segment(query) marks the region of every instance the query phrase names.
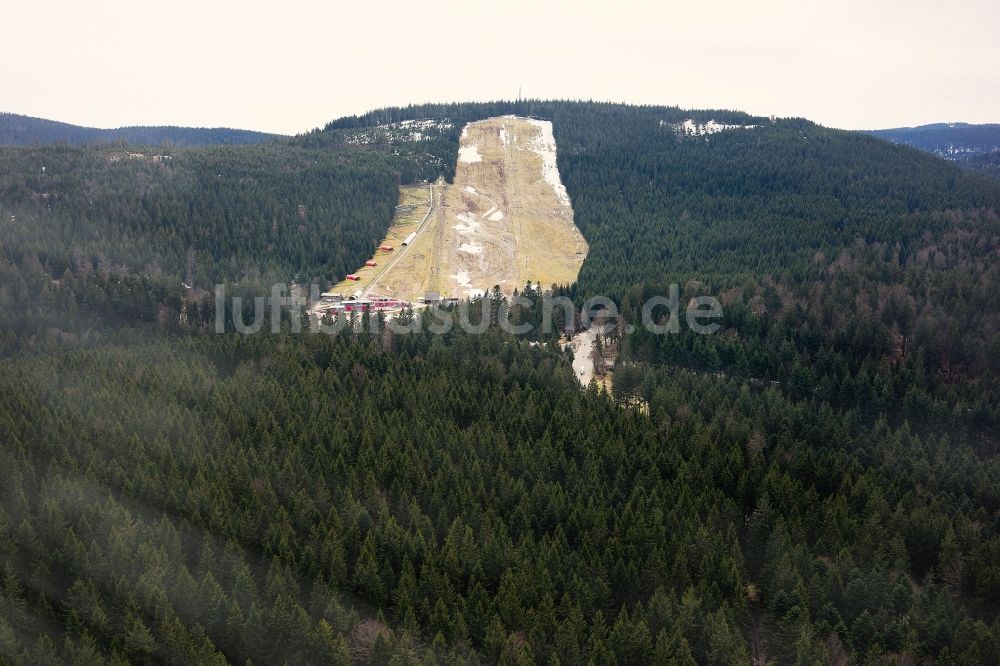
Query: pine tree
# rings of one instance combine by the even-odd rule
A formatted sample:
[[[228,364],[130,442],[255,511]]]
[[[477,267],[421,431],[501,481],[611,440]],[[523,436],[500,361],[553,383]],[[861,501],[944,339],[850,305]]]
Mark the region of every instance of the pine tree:
[[[384,597],[385,589],[379,571],[373,534],[369,532],[366,536],[355,563],[353,579],[355,587],[359,592],[377,603],[381,603]]]

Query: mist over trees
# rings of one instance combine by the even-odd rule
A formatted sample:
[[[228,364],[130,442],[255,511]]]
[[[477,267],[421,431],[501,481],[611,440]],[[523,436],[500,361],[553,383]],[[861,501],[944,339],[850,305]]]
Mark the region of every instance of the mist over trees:
[[[1000,469],[997,462],[1000,190],[995,182],[918,151],[799,120],[758,118],[734,112],[586,103],[524,101],[383,109],[277,145],[164,150],[55,146],[0,148],[0,493],[0,660],[6,663],[779,663],[993,663],[1000,652]],[[516,337],[492,326],[483,334],[391,331],[376,319],[338,333],[214,333],[214,281],[243,296],[262,294],[275,281],[333,281],[365,259],[391,219],[399,183],[452,174],[462,123],[508,112],[553,120],[561,175],[590,251],[577,283],[554,288],[579,304],[595,293],[614,297],[623,319],[599,339],[618,350],[610,392],[580,387],[555,335]],[[687,298],[714,294],[724,306],[723,329],[715,335],[627,333],[649,296],[665,294],[673,281]],[[420,118],[445,121],[423,141],[392,136],[360,145],[352,132]],[[688,137],[672,127],[687,119],[756,127]],[[538,305],[514,310],[517,321],[538,321]],[[472,305],[494,314],[498,303],[487,297]]]

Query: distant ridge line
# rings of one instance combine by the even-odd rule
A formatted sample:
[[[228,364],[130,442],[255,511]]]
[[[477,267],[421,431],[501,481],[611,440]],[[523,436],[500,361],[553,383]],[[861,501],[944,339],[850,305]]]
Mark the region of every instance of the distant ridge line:
[[[0,112],[0,145],[28,146],[61,143],[80,145],[121,142],[133,145],[157,145],[165,143],[182,146],[246,145],[286,138],[280,135],[248,130],[220,127],[211,128],[174,126],[127,126],[115,128],[94,128],[7,112]]]

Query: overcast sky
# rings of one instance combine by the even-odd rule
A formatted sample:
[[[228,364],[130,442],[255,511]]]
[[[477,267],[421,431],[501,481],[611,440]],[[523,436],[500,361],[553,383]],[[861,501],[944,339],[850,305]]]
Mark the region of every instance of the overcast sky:
[[[832,127],[875,128],[943,121],[1000,122],[1000,3],[995,0],[788,1],[782,0],[671,2],[505,0],[496,2],[433,0],[426,2],[350,2],[135,0],[10,0],[0,14],[0,110],[101,127],[144,124],[237,127],[285,133],[300,133],[338,117],[382,106],[420,102],[516,98],[520,86],[529,97],[591,99],[663,104],[694,108],[734,108],[762,115],[803,116]]]

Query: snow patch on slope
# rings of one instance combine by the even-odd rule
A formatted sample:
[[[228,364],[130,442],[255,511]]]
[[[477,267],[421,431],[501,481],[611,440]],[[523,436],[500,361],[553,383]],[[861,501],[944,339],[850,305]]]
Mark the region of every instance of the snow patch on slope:
[[[467,297],[474,297],[484,295],[484,290],[471,288],[471,280],[468,271],[463,270],[451,276],[458,287],[464,290]]]
[[[565,187],[562,183],[557,165],[556,145],[553,134],[551,121],[545,121],[533,119],[527,120],[539,130],[538,134],[529,141],[529,149],[536,153],[542,160],[542,177],[553,189],[559,202],[568,207],[570,206],[570,200]]]
[[[757,125],[737,125],[718,123],[713,119],[705,123],[696,123],[692,118],[679,123],[671,123],[661,120],[659,124],[662,127],[669,127],[679,134],[686,136],[704,136],[726,131],[741,129],[753,129]]]
[[[474,144],[470,145],[459,147],[459,154],[458,158],[459,162],[474,163],[482,161],[482,157],[478,150],[478,147]]]
[[[461,234],[471,234],[476,232],[481,226],[473,214],[466,212],[461,212],[456,217],[462,223],[453,227]]]

